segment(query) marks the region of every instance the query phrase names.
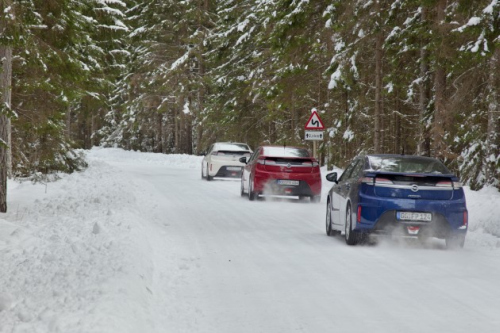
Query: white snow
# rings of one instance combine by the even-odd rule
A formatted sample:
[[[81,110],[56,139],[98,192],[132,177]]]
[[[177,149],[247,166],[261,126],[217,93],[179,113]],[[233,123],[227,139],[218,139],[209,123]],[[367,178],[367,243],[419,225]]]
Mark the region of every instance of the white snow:
[[[327,237],[324,232],[325,201],[317,204],[296,200],[260,200],[251,202],[240,196],[240,181],[216,180],[209,182],[200,178],[201,157],[186,155],[168,155],[96,148],[86,152],[89,166],[85,171],[63,176],[60,180],[48,184],[8,181],[8,213],[0,214],[0,332],[72,333],[115,332],[201,332],[205,333],[274,332],[499,332],[500,280],[500,221],[496,208],[500,202],[500,192],[490,187],[476,193],[466,189],[469,212],[470,229],[464,250],[450,251],[445,249],[443,240],[434,240],[425,245],[393,240],[381,240],[377,245],[347,246],[341,237]],[[323,195],[331,185],[323,181]]]

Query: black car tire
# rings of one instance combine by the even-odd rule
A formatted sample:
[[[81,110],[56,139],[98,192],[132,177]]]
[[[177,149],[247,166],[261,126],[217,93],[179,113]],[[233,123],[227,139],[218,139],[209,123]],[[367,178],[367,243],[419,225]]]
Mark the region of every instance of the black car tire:
[[[458,235],[448,235],[445,240],[446,244],[446,247],[449,249],[456,249],[463,248],[465,243],[465,234],[462,234]]]
[[[329,201],[327,205],[326,218],[326,232],[327,236],[335,236],[336,232],[332,229],[331,214],[331,202]]]
[[[203,166],[202,164],[201,173],[201,178],[204,179],[205,179],[205,177],[203,173]]]
[[[360,235],[352,230],[352,216],[350,203],[347,207],[346,212],[345,234],[345,240],[348,245],[357,245],[360,239]]]
[[[253,180],[251,179],[250,178],[249,183],[248,196],[250,201],[251,201],[255,200],[256,196],[256,194],[253,189]]]
[[[208,163],[206,166],[207,169],[206,170],[207,174],[206,179],[207,181],[211,181],[213,178],[213,177],[209,175]]]
[[[241,189],[240,193],[241,197],[244,197],[246,193],[244,192],[244,188],[243,177],[241,180]]]

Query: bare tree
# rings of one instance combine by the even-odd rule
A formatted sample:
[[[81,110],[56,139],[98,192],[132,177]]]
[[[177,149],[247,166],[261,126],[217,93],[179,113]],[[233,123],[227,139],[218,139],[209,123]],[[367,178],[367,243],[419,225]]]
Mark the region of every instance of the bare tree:
[[[11,153],[10,149],[11,145],[11,134],[9,114],[11,106],[11,88],[12,66],[12,50],[11,46],[5,45],[0,45],[0,63],[1,67],[0,76],[0,145],[0,212],[7,212],[7,179],[8,175],[11,171]],[[7,29],[7,20],[2,19],[0,22],[0,34],[5,34]],[[8,8],[10,4],[10,0],[3,0],[0,7],[4,13],[4,8]]]

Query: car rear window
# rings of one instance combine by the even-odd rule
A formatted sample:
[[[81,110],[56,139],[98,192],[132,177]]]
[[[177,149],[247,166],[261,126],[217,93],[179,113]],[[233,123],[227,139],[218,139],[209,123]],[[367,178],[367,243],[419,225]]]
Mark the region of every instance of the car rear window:
[[[452,174],[439,160],[431,158],[415,156],[369,156],[368,159],[369,163],[369,167],[371,170],[387,172],[410,173],[420,173],[443,174]]]
[[[248,145],[242,144],[231,144],[227,143],[229,144],[218,144],[215,148],[214,150],[221,151],[250,151],[250,149]]]
[[[282,157],[310,157],[309,151],[308,150],[303,148],[287,147],[263,147],[263,155],[265,156]]]

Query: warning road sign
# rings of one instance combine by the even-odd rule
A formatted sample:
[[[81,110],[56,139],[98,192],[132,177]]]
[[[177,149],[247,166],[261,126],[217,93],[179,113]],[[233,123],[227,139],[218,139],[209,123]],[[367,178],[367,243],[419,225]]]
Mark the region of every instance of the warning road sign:
[[[324,126],[316,110],[314,110],[311,115],[305,126],[305,129],[308,130],[324,130]]]

